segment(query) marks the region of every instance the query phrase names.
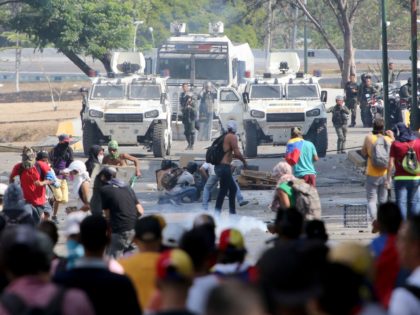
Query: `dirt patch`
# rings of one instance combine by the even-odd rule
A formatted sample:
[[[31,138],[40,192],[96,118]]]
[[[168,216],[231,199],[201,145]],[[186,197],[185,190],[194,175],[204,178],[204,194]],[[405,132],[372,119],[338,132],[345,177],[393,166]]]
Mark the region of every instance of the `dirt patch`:
[[[0,103],[0,143],[21,142],[34,142],[39,141],[50,135],[55,135],[59,122],[64,120],[73,119],[79,117],[81,106],[81,101],[67,101],[58,103],[57,111],[53,111],[53,106],[51,102],[17,103]]]

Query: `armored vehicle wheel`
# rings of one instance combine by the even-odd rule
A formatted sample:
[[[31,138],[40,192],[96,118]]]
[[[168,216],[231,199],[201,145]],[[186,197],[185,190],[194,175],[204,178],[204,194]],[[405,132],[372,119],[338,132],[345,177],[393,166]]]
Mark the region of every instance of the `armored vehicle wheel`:
[[[85,156],[88,156],[90,148],[93,146],[91,145],[99,144],[101,137],[100,133],[95,123],[91,123],[90,121],[84,121],[83,124],[83,138],[82,136],[83,144],[83,148]]]
[[[321,125],[316,128],[311,128],[305,137],[306,140],[311,141],[314,145],[316,149],[317,153],[319,157],[325,157],[327,152],[328,144],[327,126],[324,124],[322,125]]]
[[[164,124],[159,123],[154,125],[153,129],[152,148],[154,157],[165,157],[166,150],[165,145],[165,128]]]
[[[246,157],[251,158],[257,157],[258,141],[258,136],[257,131],[255,126],[251,124],[248,124],[245,131],[245,137],[246,141],[245,146],[245,153]]]

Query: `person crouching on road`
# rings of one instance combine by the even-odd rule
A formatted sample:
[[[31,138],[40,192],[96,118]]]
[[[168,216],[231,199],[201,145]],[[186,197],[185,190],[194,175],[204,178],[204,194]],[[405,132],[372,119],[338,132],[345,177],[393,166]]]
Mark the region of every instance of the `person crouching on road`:
[[[316,149],[312,142],[303,139],[302,134],[302,130],[298,127],[294,127],[291,131],[291,139],[288,141],[286,149],[286,160],[293,168],[293,173],[295,177],[303,179],[306,183],[315,187],[316,185],[316,173],[314,165],[314,162],[319,160]]]
[[[193,185],[195,185],[194,177],[186,168],[178,177],[175,187],[171,189],[166,191],[165,196],[169,202],[175,205],[179,205],[182,203],[190,203],[196,201],[197,197],[197,188]]]
[[[373,124],[373,133],[366,136],[364,142],[361,152],[363,156],[367,157],[366,180],[366,188],[369,216],[374,224],[377,218],[377,205],[385,203],[387,200],[388,195],[387,174],[387,166],[381,167],[374,165],[376,161],[372,161],[372,152],[375,144],[381,136],[388,145],[388,157],[389,155],[389,149],[394,139],[392,131],[388,131],[385,136],[384,127],[384,120],[381,118],[376,118]]]
[[[345,146],[347,130],[347,126],[348,118],[350,111],[344,104],[344,100],[343,96],[339,95],[336,98],[336,105],[328,109],[326,113],[332,113],[332,121],[336,131],[338,139],[337,140],[337,153],[345,154]]]

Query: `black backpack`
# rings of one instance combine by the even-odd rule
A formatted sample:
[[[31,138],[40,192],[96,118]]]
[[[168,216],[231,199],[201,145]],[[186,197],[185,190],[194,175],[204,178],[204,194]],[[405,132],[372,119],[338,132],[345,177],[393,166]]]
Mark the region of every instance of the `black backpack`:
[[[2,294],[0,298],[0,302],[2,306],[9,314],[18,315],[58,315],[62,314],[62,304],[66,290],[63,288],[59,288],[56,294],[52,298],[50,302],[44,307],[31,307],[26,304],[17,294],[7,292]]]
[[[223,147],[224,141],[226,134],[224,134],[220,136],[215,140],[214,140],[210,147],[207,148],[206,157],[206,162],[215,165],[219,165],[222,160],[225,154]]]
[[[174,188],[177,184],[178,178],[184,171],[183,169],[179,168],[175,168],[164,174],[161,179],[161,186],[166,190],[170,190]]]

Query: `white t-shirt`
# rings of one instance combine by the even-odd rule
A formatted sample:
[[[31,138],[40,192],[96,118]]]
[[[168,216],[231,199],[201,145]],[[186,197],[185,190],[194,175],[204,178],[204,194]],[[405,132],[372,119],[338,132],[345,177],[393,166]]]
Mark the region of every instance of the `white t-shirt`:
[[[214,166],[215,165],[206,162],[200,167],[206,171],[208,171],[209,176],[215,175]]]
[[[212,274],[211,274],[195,278],[192,285],[189,290],[187,300],[187,309],[191,312],[197,315],[204,315],[205,308],[210,291],[215,287],[220,284],[217,276]]]
[[[414,296],[411,292],[404,288],[396,288],[393,292],[391,298],[389,306],[389,315],[416,315],[420,314],[420,300]],[[420,266],[418,266],[407,279],[407,283],[416,287],[420,287]]]

